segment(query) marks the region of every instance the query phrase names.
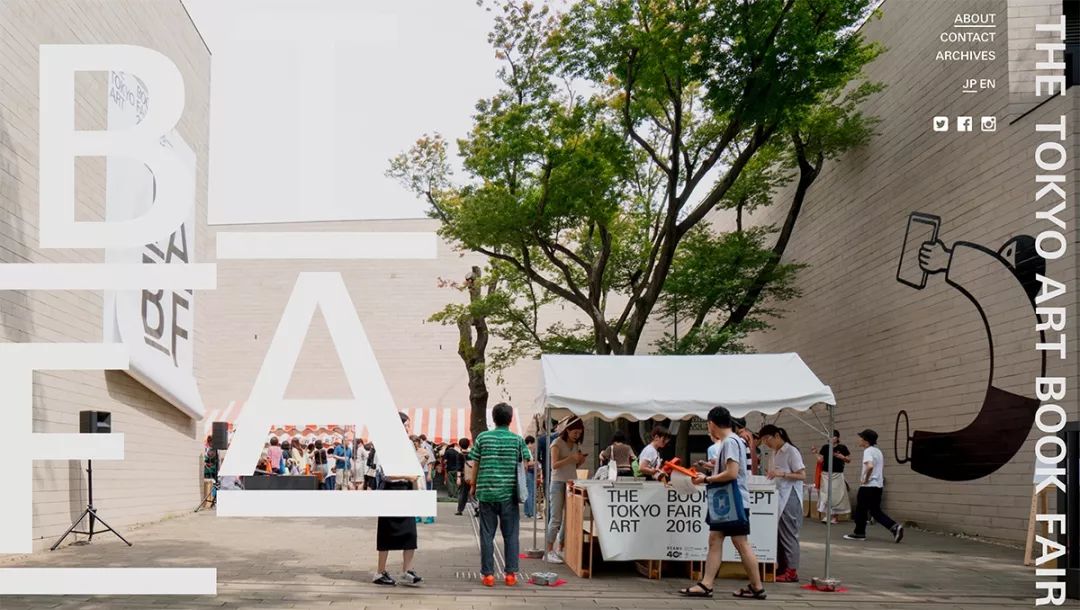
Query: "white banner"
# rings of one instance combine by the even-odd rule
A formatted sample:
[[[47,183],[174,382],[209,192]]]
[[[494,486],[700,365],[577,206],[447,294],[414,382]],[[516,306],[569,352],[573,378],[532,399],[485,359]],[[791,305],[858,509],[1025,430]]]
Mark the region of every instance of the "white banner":
[[[750,505],[750,542],[756,558],[761,562],[775,562],[777,553],[778,497],[774,483],[763,477],[751,476],[748,486]],[[726,537],[723,544],[722,561],[739,561],[739,556],[730,539]]]
[[[684,494],[662,484],[653,482],[613,484],[606,481],[575,481],[587,488],[596,532],[604,559],[617,561],[636,560],[678,560],[705,561],[708,550],[708,526],[705,522],[706,505],[704,487],[692,494]],[[775,562],[777,516],[775,487],[770,483],[750,485],[751,541],[759,561]],[[728,540],[724,542],[724,561],[737,561],[738,556]]]
[[[103,338],[105,342],[123,343],[130,351],[129,374],[166,400],[193,418],[202,419],[205,410],[193,372],[195,294],[193,290],[143,290],[139,291],[106,291],[104,301]],[[146,245],[140,249],[115,249],[106,252],[106,263],[186,264],[195,260],[195,201],[196,155],[175,130],[160,140],[161,146],[172,150],[190,170],[190,177],[185,186],[184,201],[190,201],[190,213],[184,223],[168,239]],[[155,177],[144,164],[133,159],[108,157],[106,171],[106,220],[111,222],[137,218],[150,208],[155,198]],[[109,72],[107,129],[124,129],[138,124],[146,114],[150,101],[147,89],[139,79],[125,73]]]

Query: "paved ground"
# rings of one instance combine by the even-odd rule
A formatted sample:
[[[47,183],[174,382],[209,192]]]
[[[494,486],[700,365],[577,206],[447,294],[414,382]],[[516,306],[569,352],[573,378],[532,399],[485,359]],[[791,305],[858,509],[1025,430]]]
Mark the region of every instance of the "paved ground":
[[[17,610],[28,608],[257,608],[261,609],[334,607],[382,609],[418,607],[462,610],[519,607],[575,609],[665,608],[674,610],[726,606],[761,608],[944,608],[1031,607],[1034,602],[1033,570],[1022,567],[1021,550],[911,530],[901,545],[892,544],[881,527],[871,533],[876,539],[860,544],[839,539],[847,528],[834,529],[833,572],[851,590],[832,594],[806,591],[793,584],[771,584],[768,601],[736,600],[726,594],[743,583],[736,580],[720,581],[717,599],[705,602],[680,599],[674,591],[690,582],[678,575],[654,582],[639,577],[625,564],[603,565],[592,580],[579,580],[561,566],[557,570],[570,582],[556,589],[523,584],[516,588],[485,589],[478,584],[478,548],[469,519],[453,516],[453,506],[443,503],[437,524],[420,526],[420,545],[416,566],[427,582],[421,587],[385,589],[369,583],[374,566],[374,519],[218,519],[211,510],[124,532],[135,545],[129,548],[105,536],[88,546],[69,546],[0,562],[0,566],[73,567],[217,567],[218,595],[214,597],[0,597],[0,609]],[[824,525],[808,521],[803,528],[803,577],[823,575]],[[542,571],[551,567],[536,560],[522,560],[522,572]],[[522,550],[532,547],[531,523],[522,532]]]

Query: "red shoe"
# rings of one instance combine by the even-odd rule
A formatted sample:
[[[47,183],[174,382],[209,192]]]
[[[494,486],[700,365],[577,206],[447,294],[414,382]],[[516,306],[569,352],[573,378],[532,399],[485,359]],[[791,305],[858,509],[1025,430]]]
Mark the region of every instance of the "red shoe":
[[[495,579],[493,575],[486,575],[482,577],[482,585],[486,587],[494,587],[495,583]]]
[[[516,574],[508,573],[505,577],[504,581],[506,586],[516,586],[517,580]]]
[[[776,576],[775,582],[784,583],[799,583],[799,578],[796,571],[792,569],[789,569]]]

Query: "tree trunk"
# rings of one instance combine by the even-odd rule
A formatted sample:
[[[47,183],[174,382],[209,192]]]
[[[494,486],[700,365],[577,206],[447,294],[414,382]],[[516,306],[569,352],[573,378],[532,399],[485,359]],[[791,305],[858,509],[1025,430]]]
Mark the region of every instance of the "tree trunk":
[[[473,439],[488,429],[487,424],[487,406],[489,394],[486,384],[486,351],[489,335],[485,317],[470,314],[463,315],[458,321],[459,337],[458,353],[464,362],[468,378],[470,409],[470,433]],[[466,276],[466,285],[469,295],[470,305],[474,305],[482,298],[481,269],[477,266],[473,266],[470,273]]]
[[[470,432],[474,440],[482,432],[487,431],[487,406],[489,395],[486,385],[486,381],[483,372],[477,372],[470,368],[469,373],[469,398],[471,410],[470,415]]]
[[[679,428],[676,436],[675,457],[678,457],[683,466],[689,466],[690,447],[689,447],[691,420],[683,420],[679,422]]]
[[[802,155],[800,150],[799,158],[800,174],[790,208],[772,251],[772,256],[760,271],[741,302],[724,323],[723,328],[729,328],[742,322],[750,314],[768,283],[768,279],[781,261],[787,246],[793,234],[793,230],[804,203],[807,192],[820,173],[821,161],[819,156],[816,164],[812,164]],[[718,351],[719,345],[709,344],[702,353],[713,354]]]

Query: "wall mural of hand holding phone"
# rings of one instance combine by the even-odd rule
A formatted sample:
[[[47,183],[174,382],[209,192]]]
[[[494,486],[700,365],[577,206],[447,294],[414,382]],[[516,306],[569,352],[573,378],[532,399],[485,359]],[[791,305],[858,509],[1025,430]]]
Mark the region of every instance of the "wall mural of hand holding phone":
[[[926,287],[929,276],[944,273],[946,282],[973,303],[984,324],[988,340],[990,369],[987,388],[977,415],[965,428],[948,432],[913,431],[910,435],[906,409],[897,413],[894,448],[898,463],[910,462],[913,470],[929,477],[952,481],[967,481],[982,478],[998,470],[1017,454],[1030,432],[1039,402],[1033,395],[1031,380],[1045,373],[1045,353],[1033,350],[1030,334],[1036,320],[1033,299],[1040,286],[1036,275],[1045,273],[1045,260],[1036,253],[1034,237],[1024,235],[1013,237],[996,251],[974,243],[957,241],[950,250],[938,237],[941,224],[939,216],[912,212],[909,219],[896,280],[920,291]],[[994,375],[1000,370],[1009,370],[1008,380]],[[904,446],[904,456],[900,451],[901,440]],[[901,435],[901,419],[905,430]]]

